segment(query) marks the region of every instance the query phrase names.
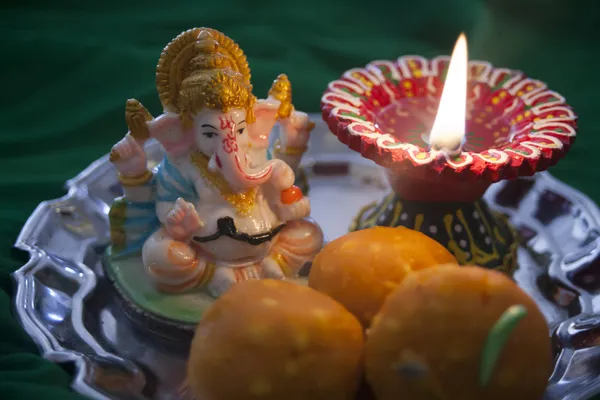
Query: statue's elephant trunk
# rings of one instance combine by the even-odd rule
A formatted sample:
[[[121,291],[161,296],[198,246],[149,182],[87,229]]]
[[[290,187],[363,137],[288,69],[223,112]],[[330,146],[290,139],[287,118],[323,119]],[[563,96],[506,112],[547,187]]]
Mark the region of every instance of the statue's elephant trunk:
[[[235,132],[224,136],[211,159],[210,158],[209,167],[214,170],[219,170],[233,189],[244,190],[261,185],[269,180],[273,171],[274,165],[274,161],[269,161],[259,166],[252,166],[248,165],[248,158],[244,149],[238,145]]]

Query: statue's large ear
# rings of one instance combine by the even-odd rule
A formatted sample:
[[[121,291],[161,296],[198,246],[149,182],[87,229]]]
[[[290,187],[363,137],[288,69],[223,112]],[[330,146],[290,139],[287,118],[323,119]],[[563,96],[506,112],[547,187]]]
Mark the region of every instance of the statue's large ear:
[[[257,148],[267,148],[269,144],[269,136],[276,122],[277,112],[280,105],[279,101],[270,97],[266,99],[257,100],[254,107],[255,122],[248,126],[248,130],[253,146]]]
[[[167,153],[174,156],[181,155],[189,151],[194,145],[194,139],[192,130],[184,130],[179,116],[175,113],[165,113],[147,123],[150,136],[154,138],[161,143]]]

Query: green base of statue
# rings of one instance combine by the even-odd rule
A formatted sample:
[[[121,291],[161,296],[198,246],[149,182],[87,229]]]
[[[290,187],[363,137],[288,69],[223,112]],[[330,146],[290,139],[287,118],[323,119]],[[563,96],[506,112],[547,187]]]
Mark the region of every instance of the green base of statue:
[[[207,309],[216,299],[199,287],[182,293],[164,293],[157,290],[146,273],[139,253],[123,256],[116,256],[112,254],[111,247],[107,247],[103,264],[106,275],[116,291],[124,312],[131,322],[145,335],[151,335],[158,339],[174,342],[187,342],[192,339],[196,326]],[[307,284],[307,277],[297,279],[298,284]]]

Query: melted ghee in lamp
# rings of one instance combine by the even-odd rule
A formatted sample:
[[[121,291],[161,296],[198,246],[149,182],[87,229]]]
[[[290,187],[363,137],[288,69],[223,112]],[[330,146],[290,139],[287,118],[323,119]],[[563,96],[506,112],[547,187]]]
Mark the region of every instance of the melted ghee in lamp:
[[[425,149],[429,148],[429,135],[436,111],[434,101],[425,97],[413,97],[411,98],[401,98],[392,104],[381,109],[376,115],[376,122],[380,129],[401,142],[415,145]],[[500,148],[511,142],[511,137],[515,130],[511,123],[511,118],[514,114],[503,115],[504,108],[487,106],[477,108],[467,115],[465,142],[462,147],[463,151],[480,152],[489,149]],[[503,100],[522,103],[521,99],[508,94]]]

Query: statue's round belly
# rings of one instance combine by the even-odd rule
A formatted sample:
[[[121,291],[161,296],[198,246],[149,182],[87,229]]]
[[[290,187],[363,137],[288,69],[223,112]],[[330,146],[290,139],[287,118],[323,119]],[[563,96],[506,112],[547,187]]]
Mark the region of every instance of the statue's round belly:
[[[253,245],[246,242],[239,241],[226,236],[222,236],[219,238],[208,242],[200,243],[196,243],[198,247],[212,258],[219,264],[227,264],[227,266],[236,266],[243,267],[249,264],[260,261],[268,255],[274,242],[276,237],[270,240],[257,245]]]
[[[205,203],[196,209],[204,224],[195,234],[194,243],[218,263],[223,262],[244,266],[249,263],[258,261],[268,255],[273,243],[276,239],[276,233],[282,224],[265,202],[258,203],[249,215],[240,216],[234,209],[224,204],[215,205],[211,207]]]

